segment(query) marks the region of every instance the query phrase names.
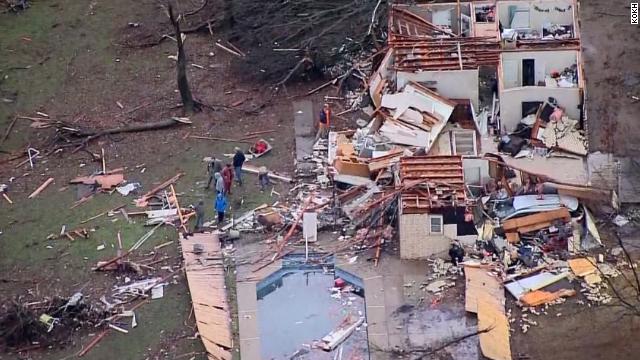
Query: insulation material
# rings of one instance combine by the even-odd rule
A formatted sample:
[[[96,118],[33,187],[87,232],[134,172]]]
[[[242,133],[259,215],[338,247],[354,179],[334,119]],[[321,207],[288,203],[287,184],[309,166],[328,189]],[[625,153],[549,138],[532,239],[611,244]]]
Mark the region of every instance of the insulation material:
[[[568,297],[576,295],[576,291],[572,289],[562,289],[555,292],[551,292],[540,290],[533,291],[523,295],[520,301],[527,306],[533,307],[545,304],[556,300],[562,297]]]
[[[586,156],[587,154],[586,141],[584,136],[576,129],[577,121],[565,117],[560,121],[550,121],[542,133],[542,138],[546,147],[551,148],[556,148],[575,154]]]
[[[579,277],[584,277],[588,275],[592,274],[596,272],[595,259],[593,258],[579,258],[573,259],[568,260],[568,264],[574,274]]]
[[[100,185],[101,188],[107,190],[124,182],[124,178],[123,174],[113,174],[109,175],[102,175],[79,177],[75,178],[69,181],[70,184]]]

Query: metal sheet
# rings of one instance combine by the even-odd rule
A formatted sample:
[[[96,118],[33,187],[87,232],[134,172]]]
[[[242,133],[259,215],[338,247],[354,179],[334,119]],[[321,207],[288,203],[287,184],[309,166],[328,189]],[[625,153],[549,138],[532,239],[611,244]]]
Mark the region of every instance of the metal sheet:
[[[518,300],[525,293],[543,288],[560,280],[568,276],[569,272],[564,272],[560,274],[554,274],[546,272],[525,278],[511,282],[512,283],[505,284],[505,288]]]

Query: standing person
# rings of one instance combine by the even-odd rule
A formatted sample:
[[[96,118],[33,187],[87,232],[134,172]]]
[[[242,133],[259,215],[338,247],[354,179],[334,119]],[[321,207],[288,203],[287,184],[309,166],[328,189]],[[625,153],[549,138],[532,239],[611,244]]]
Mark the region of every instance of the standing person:
[[[321,138],[326,138],[328,135],[329,129],[331,125],[331,110],[328,103],[325,103],[322,110],[319,115],[318,131],[316,135],[315,142],[316,142]]]
[[[235,154],[233,158],[233,165],[235,172],[236,181],[237,181],[239,186],[242,186],[242,166],[246,159],[244,154],[242,150],[238,147],[236,147],[235,150]]]
[[[217,213],[217,216],[218,224],[221,224],[224,220],[225,211],[227,206],[227,202],[226,198],[223,193],[218,193],[215,202],[215,209]]]
[[[215,179],[215,188],[217,193],[224,193],[225,189],[224,185],[224,181],[220,173],[218,172],[217,171],[214,175]]]
[[[227,163],[221,173],[224,183],[225,190],[225,195],[230,195],[231,193],[232,184],[234,176],[234,172],[232,168],[230,163]]]
[[[260,187],[261,187],[261,192],[264,192],[265,188],[270,184],[270,181],[268,176],[268,172],[267,167],[263,166],[259,168],[259,170],[258,175]]]
[[[209,177],[207,185],[204,189],[209,189],[210,186],[213,181],[215,186],[215,173],[218,173],[222,171],[222,161],[220,160],[215,157],[213,157],[212,161],[209,162],[208,167],[208,171]]]
[[[204,222],[205,212],[204,201],[200,200],[196,206],[195,208],[196,218],[196,222],[194,232],[199,232],[202,230]]]

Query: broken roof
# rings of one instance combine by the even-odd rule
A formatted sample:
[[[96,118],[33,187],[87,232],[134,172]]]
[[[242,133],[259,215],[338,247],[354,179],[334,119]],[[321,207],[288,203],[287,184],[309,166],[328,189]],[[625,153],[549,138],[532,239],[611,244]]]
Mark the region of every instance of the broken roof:
[[[409,82],[400,93],[384,94],[382,97],[380,113],[384,115],[385,119],[378,131],[392,142],[406,145],[424,147],[428,150],[435,140],[442,129],[446,124],[454,110],[456,103],[414,82]]]
[[[466,206],[466,194],[464,188],[464,174],[461,156],[414,156],[400,158],[400,178],[403,185],[408,182],[420,180],[425,182],[404,191],[401,195],[402,213],[427,213],[432,210],[447,207]]]
[[[497,65],[500,53],[500,46],[496,39],[491,37],[476,37],[472,38],[458,38],[434,39],[427,41],[408,41],[393,43],[395,59],[394,68],[402,71],[425,70],[453,70],[476,69],[481,65]]]
[[[393,5],[390,12],[389,21],[389,44],[396,50],[394,54],[395,62],[394,67],[398,70],[412,71],[417,70],[448,70],[475,69],[481,65],[497,65],[500,47],[497,37],[463,37],[456,34],[446,27],[437,25],[430,21],[436,19],[435,9],[445,6],[456,6],[455,2],[448,4]]]
[[[438,26],[427,20],[425,16],[425,5],[408,5],[394,4],[391,9],[389,19],[389,42],[406,40],[427,39],[439,37],[459,37],[449,30]]]

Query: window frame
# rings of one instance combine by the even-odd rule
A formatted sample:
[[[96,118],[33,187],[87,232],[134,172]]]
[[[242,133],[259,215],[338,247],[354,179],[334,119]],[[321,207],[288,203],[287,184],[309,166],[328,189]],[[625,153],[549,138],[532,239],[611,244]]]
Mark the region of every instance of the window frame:
[[[428,226],[429,234],[433,234],[442,235],[444,232],[444,228],[443,215],[429,215],[428,218]],[[432,220],[434,219],[439,219],[440,232],[433,231],[433,227]]]
[[[456,131],[452,131],[452,139],[451,143],[452,153],[453,155],[470,156],[478,156],[477,144],[476,133],[474,130],[468,130],[464,131],[458,130]],[[473,153],[471,154],[458,154],[457,147],[457,142],[456,138],[457,134],[471,134],[472,139]]]

